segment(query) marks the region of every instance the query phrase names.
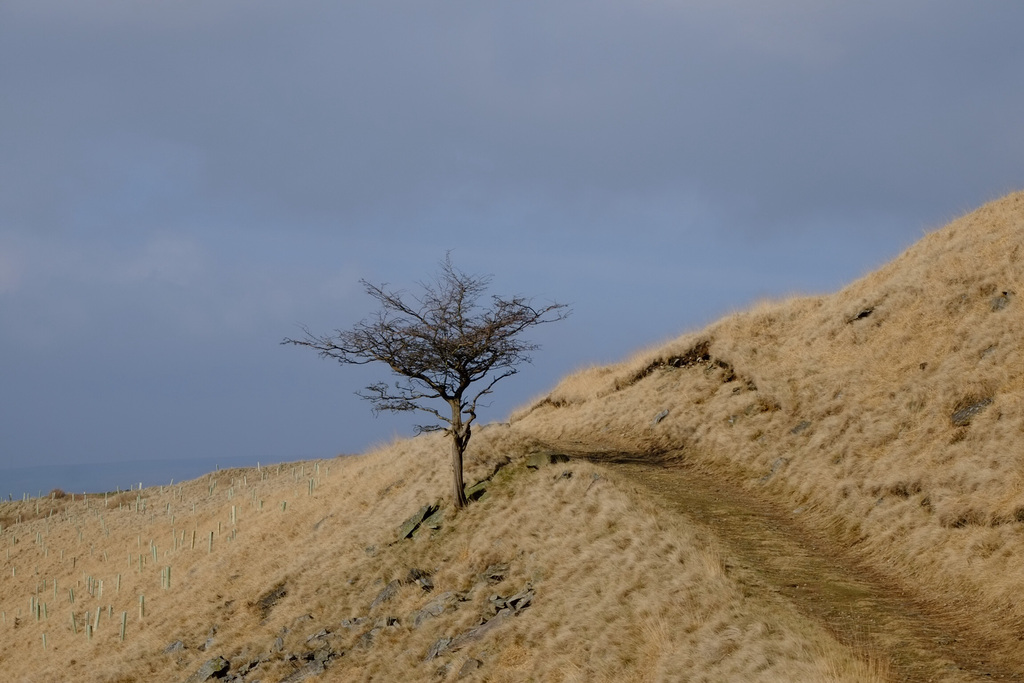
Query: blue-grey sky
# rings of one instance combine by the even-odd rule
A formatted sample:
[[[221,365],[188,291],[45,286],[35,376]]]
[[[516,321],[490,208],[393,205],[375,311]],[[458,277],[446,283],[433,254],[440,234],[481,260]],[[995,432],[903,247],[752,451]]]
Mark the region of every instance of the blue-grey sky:
[[[383,369],[340,367],[278,342],[306,323],[316,332],[349,326],[374,309],[358,279],[410,287],[433,272],[448,249],[461,270],[494,274],[493,291],[571,303],[574,316],[532,335],[543,347],[520,375],[500,384],[484,420],[498,420],[581,365],[611,361],[766,297],[832,291],[893,257],[927,230],[1024,184],[1024,3],[905,0],[847,3],[794,0],[414,2],[219,0],[3,0],[0,4],[0,468],[114,461],[249,457],[266,461],[354,452],[410,431],[408,416],[375,418],[353,392],[386,374]]]

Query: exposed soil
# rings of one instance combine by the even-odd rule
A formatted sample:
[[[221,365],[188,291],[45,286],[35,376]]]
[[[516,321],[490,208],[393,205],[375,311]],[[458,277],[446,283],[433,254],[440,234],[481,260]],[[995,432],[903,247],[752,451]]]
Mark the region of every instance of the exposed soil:
[[[934,606],[912,598],[897,585],[857,562],[848,551],[801,523],[799,511],[783,510],[741,489],[690,468],[657,466],[619,462],[614,469],[649,491],[668,508],[707,528],[719,539],[724,550],[726,571],[753,594],[775,596],[824,626],[843,643],[886,659],[894,681],[966,681],[987,680],[1024,681],[1024,674],[1012,664],[996,660],[995,648],[969,636]]]

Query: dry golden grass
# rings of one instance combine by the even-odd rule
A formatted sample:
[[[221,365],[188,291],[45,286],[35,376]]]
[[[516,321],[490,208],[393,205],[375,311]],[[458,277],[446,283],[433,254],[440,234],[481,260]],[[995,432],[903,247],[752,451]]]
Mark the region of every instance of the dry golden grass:
[[[861,654],[840,645],[825,630],[772,599],[749,597],[725,574],[715,540],[647,501],[608,468],[579,461],[530,471],[519,458],[496,473],[487,496],[434,532],[396,543],[396,527],[421,505],[441,499],[447,490],[446,449],[435,435],[395,443],[367,455],[253,470],[228,470],[178,485],[115,496],[62,501],[52,515],[4,528],[0,601],[0,669],[10,681],[183,681],[208,658],[221,653],[237,665],[269,652],[281,635],[285,654],[312,650],[306,639],[326,628],[333,648],[344,652],[322,680],[455,680],[465,660],[476,658],[484,665],[467,680],[507,681],[684,680],[724,681],[881,680]],[[486,617],[491,594],[512,595],[530,585],[535,592],[533,605],[477,643],[427,662],[425,657],[434,641],[469,630]],[[506,426],[482,429],[469,460],[469,480],[481,479],[528,448]],[[429,594],[413,584],[402,586],[394,599],[371,610],[369,605],[388,581],[405,576],[411,567],[430,571],[436,588]],[[413,628],[412,613],[446,590],[462,594],[458,607]],[[297,664],[272,656],[245,680],[280,681]],[[398,618],[399,625],[381,630],[369,648],[359,638],[384,616]],[[509,565],[504,579],[493,585],[480,577],[494,564]],[[282,595],[264,611],[259,600],[279,587]],[[100,609],[99,626],[90,641],[84,630]],[[349,630],[341,622],[358,616],[369,621]],[[161,588],[163,568],[171,567],[171,588]],[[119,639],[121,613],[127,613],[126,639]],[[164,652],[177,639],[186,649]],[[139,596],[145,596],[145,616],[139,617]],[[29,610],[36,600],[40,605],[39,619]],[[19,510],[35,502],[6,504]]]
[[[836,294],[762,304],[611,367],[589,369],[566,379],[541,401],[520,411],[513,419],[515,429],[554,444],[581,444],[632,453],[671,452],[806,512],[807,519],[853,547],[871,564],[881,568],[984,636],[1021,665],[1018,638],[1024,618],[1024,575],[1018,567],[1024,548],[1024,367],[1021,363],[1024,304],[1018,297],[1024,270],[1024,193],[1016,193],[990,204],[927,236],[891,263]],[[665,409],[670,414],[655,425],[652,418]],[[973,415],[957,413],[974,405]]]

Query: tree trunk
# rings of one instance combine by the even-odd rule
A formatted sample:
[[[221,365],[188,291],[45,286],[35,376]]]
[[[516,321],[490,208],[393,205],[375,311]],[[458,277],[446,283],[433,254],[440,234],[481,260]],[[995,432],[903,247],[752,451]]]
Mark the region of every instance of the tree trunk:
[[[465,441],[459,436],[453,434],[452,453],[453,487],[453,498],[456,509],[464,508],[468,503],[465,493],[465,489],[463,479],[463,456],[465,445]]]
[[[453,503],[456,509],[464,508],[468,503],[465,493],[465,488],[463,478],[463,456],[470,437],[470,425],[462,425],[461,400],[451,401],[452,419],[450,431],[452,438]]]

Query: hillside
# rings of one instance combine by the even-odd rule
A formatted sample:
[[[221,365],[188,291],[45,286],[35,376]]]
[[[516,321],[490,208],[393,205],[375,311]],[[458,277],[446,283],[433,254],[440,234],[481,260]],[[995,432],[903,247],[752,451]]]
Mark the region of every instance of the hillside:
[[[1024,608],[1016,598],[1024,583],[1024,463],[1020,347],[1024,192],[1000,199],[927,236],[890,264],[833,295],[762,304],[615,365],[580,370],[504,424],[480,429],[470,446],[466,477],[484,490],[465,512],[432,515],[407,536],[402,523],[443,503],[448,486],[447,451],[436,434],[395,442],[364,455],[250,470],[224,470],[193,481],[137,491],[0,503],[0,672],[11,681],[197,681],[205,663],[228,661],[227,681],[366,680],[590,681],[595,680],[836,681],[1020,679]]]
[[[1017,295],[1024,272],[1024,192],[991,203],[924,238],[891,263],[833,295],[762,304],[612,367],[586,369],[566,379],[542,400],[516,417],[516,428],[548,442],[578,449],[634,454],[698,466],[784,504],[869,563],[921,595],[1020,664],[1019,638],[1024,622],[1020,560],[1024,551],[1024,385],[1022,327],[1024,312]]]

